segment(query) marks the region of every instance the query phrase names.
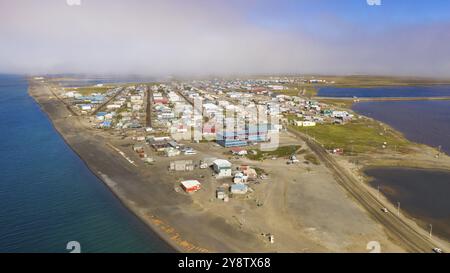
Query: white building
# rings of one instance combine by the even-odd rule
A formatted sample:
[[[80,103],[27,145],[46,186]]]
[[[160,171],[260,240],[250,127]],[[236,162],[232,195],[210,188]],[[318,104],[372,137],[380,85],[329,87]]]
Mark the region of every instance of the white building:
[[[90,105],[82,105],[81,108],[81,110],[85,111],[89,111],[92,110],[92,106]]]
[[[229,161],[221,159],[217,159],[213,161],[213,168],[217,175],[217,177],[231,177],[232,175],[232,171],[231,169],[232,165]]]
[[[302,124],[303,127],[311,127],[316,126],[316,122],[310,121],[303,121]]]

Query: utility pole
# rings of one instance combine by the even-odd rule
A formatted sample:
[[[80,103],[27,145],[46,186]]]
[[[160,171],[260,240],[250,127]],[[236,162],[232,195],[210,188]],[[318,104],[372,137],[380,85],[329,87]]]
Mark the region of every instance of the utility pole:
[[[397,213],[399,217],[400,215],[400,202],[397,202],[398,206],[397,207]]]
[[[380,185],[378,185],[377,190],[378,190],[377,193],[377,197],[379,200],[380,194]]]
[[[433,228],[432,224],[428,225],[430,226],[430,232],[429,235],[431,239],[432,237],[432,228]]]

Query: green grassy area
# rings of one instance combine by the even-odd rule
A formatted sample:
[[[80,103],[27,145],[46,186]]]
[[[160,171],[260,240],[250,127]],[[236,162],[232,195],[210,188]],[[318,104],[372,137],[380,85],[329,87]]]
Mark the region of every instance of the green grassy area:
[[[411,144],[408,140],[398,133],[390,128],[383,125],[375,121],[367,119],[360,119],[344,125],[336,125],[330,124],[322,125],[318,125],[314,127],[291,127],[296,130],[300,131],[314,138],[327,149],[343,148],[346,155],[356,155],[362,153],[379,152],[385,150],[388,150],[407,153]],[[382,147],[386,141],[386,149]]]
[[[291,156],[292,154],[296,154],[297,152],[301,147],[300,145],[289,145],[291,146],[286,146],[280,147],[273,151],[262,151],[258,149],[250,149],[248,152],[247,158],[260,161],[266,159],[268,159],[274,157],[280,158],[287,157]],[[256,152],[256,154],[253,153]]]
[[[318,91],[316,87],[314,85],[305,83],[306,84],[291,84],[283,85],[288,89],[274,91],[275,95],[276,94],[291,96],[305,96],[311,98],[317,95]]]
[[[85,86],[87,87],[70,88],[66,88],[65,90],[66,92],[75,91],[79,93],[84,96],[89,95],[93,93],[98,93],[102,94],[115,87],[113,86]]]
[[[320,165],[320,161],[318,160],[317,156],[312,153],[309,153],[304,156],[305,160],[306,160],[311,163],[315,165]]]
[[[317,95],[318,91],[319,90],[315,87],[306,87],[304,88],[305,92],[302,94],[305,96],[311,98]]]
[[[274,91],[272,92],[278,95],[295,96],[299,96],[299,90],[294,88],[289,88],[287,89]]]
[[[350,99],[346,100],[332,99],[319,99],[318,101],[322,103],[324,103],[330,106],[332,106],[340,108],[351,109],[354,102],[354,101]]]
[[[436,79],[420,77],[400,77],[378,76],[355,75],[351,76],[318,76],[318,78],[327,80],[329,82],[334,82],[331,86],[342,87],[358,87],[362,88],[366,87],[368,88],[372,87],[385,86],[413,86],[418,85],[441,84],[445,84],[449,83],[449,79]]]

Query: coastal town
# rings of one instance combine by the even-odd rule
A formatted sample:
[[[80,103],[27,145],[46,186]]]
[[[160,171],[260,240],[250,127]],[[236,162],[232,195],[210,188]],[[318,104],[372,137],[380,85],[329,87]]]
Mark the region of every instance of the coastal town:
[[[262,160],[265,153],[259,147],[286,133],[288,127],[312,127],[325,124],[337,126],[349,123],[355,118],[353,113],[307,98],[302,84],[326,84],[326,80],[314,79],[272,78],[274,79],[222,80],[213,80],[151,84],[139,84],[107,88],[102,83],[92,87],[92,91],[77,92],[77,88],[65,88],[61,96],[73,111],[88,120],[92,127],[133,141],[131,148],[142,161],[151,166],[169,157],[170,161],[166,169],[171,172],[187,172],[192,179],[183,181],[178,177],[179,185],[174,190],[192,193],[201,190],[209,175],[203,169],[210,169],[217,181],[215,189],[215,198],[226,202],[239,196],[250,196],[255,189],[254,185],[269,179],[268,174],[251,164],[234,163],[232,159],[255,159]],[[320,163],[313,155],[302,150],[303,155],[298,155],[301,146],[291,145],[281,142],[270,151],[272,160],[283,159],[288,164],[307,165]],[[212,145],[220,154],[216,157],[206,157],[194,147]],[[342,147],[334,147],[330,152],[343,154]],[[130,163],[134,164],[134,160],[122,154]],[[284,94],[288,89],[291,95]]]
[[[280,266],[296,268],[309,263],[316,269],[323,265],[303,253],[428,253],[437,257],[450,252],[450,34],[450,1],[386,1],[380,0],[324,1],[192,1],[168,0],[136,1],[104,0],[12,1],[0,0],[0,33],[2,38],[0,60],[0,149],[2,156],[0,179],[0,253],[142,253],[146,269],[163,268],[174,272],[277,271]],[[387,255],[367,255],[378,260]]]
[[[416,163],[419,157],[423,158],[421,162],[445,163],[446,156],[442,157],[437,150],[410,142],[389,126],[354,112],[349,105],[360,100],[354,97],[348,101],[317,97],[317,89],[342,83],[333,78],[305,77],[268,77],[241,79],[174,80],[162,82],[108,83],[81,85],[67,84],[64,79],[36,77],[31,92],[53,117],[53,121],[65,139],[110,189],[134,212],[173,247],[184,252],[238,251],[311,252],[344,252],[364,251],[368,241],[375,239],[382,243],[385,251],[396,252],[429,248],[430,242],[424,241],[419,247],[410,240],[391,241],[381,226],[375,225],[370,215],[383,224],[397,223],[399,231],[411,237],[416,236],[391,216],[397,208],[382,199],[377,191],[367,183],[368,179],[364,174],[364,169],[378,159],[377,164],[410,164],[412,157]],[[359,234],[356,238],[349,226],[358,226]],[[204,230],[199,233],[192,230]]]

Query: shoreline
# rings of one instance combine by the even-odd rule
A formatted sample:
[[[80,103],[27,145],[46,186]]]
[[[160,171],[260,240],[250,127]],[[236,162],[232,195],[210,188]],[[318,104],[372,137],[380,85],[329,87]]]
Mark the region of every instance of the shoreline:
[[[75,149],[71,145],[57,127],[49,113],[42,107],[44,107],[38,99],[32,94],[30,80],[29,82],[28,91],[28,95],[36,102],[42,112],[43,112],[50,122],[55,131],[61,138],[64,142],[76,155],[89,170],[92,174],[100,180],[119,202],[121,204],[133,215],[139,219],[148,229],[159,237],[170,248],[175,252],[179,253],[183,252],[181,248],[178,245],[171,241],[169,237],[163,232],[157,228],[157,226],[137,212],[136,208],[135,208],[121,196],[120,191],[116,189],[113,185],[114,181],[109,182],[87,163],[84,157]]]
[[[51,86],[30,80],[28,93],[35,100],[46,115],[58,133],[69,146],[80,158],[93,174],[97,176],[126,207],[173,249],[178,253],[236,252],[247,253],[270,252],[266,243],[249,230],[245,230],[211,212],[198,207],[189,195],[175,192],[173,186],[167,187],[167,179],[172,180],[165,166],[161,168],[143,168],[144,163],[136,158],[138,167],[117,154],[117,146],[134,160],[137,155],[128,151],[129,144],[123,145],[121,141],[105,132],[100,132],[90,127],[82,117],[74,115],[63,101],[51,90]],[[199,236],[194,231],[203,229],[207,231]],[[149,187],[149,183],[155,185]],[[151,176],[147,175],[150,170]],[[180,213],[183,209],[187,210]]]
[[[112,193],[115,199],[126,208],[127,211],[139,219],[148,228],[150,232],[152,232],[158,236],[169,248],[176,252],[182,252],[180,248],[176,245],[170,242],[169,238],[165,234],[160,231],[151,223],[142,218],[139,214],[138,215],[131,205],[125,202],[120,198],[120,194],[116,191],[115,191],[113,185],[112,187],[113,180],[112,183],[108,183],[105,178],[98,174],[90,167],[79,153],[71,147],[64,137],[56,128],[52,122],[52,125],[55,130],[61,137],[64,142],[77,156],[93,175],[99,179],[106,187],[107,190]],[[48,114],[44,112],[46,115],[48,118]]]

